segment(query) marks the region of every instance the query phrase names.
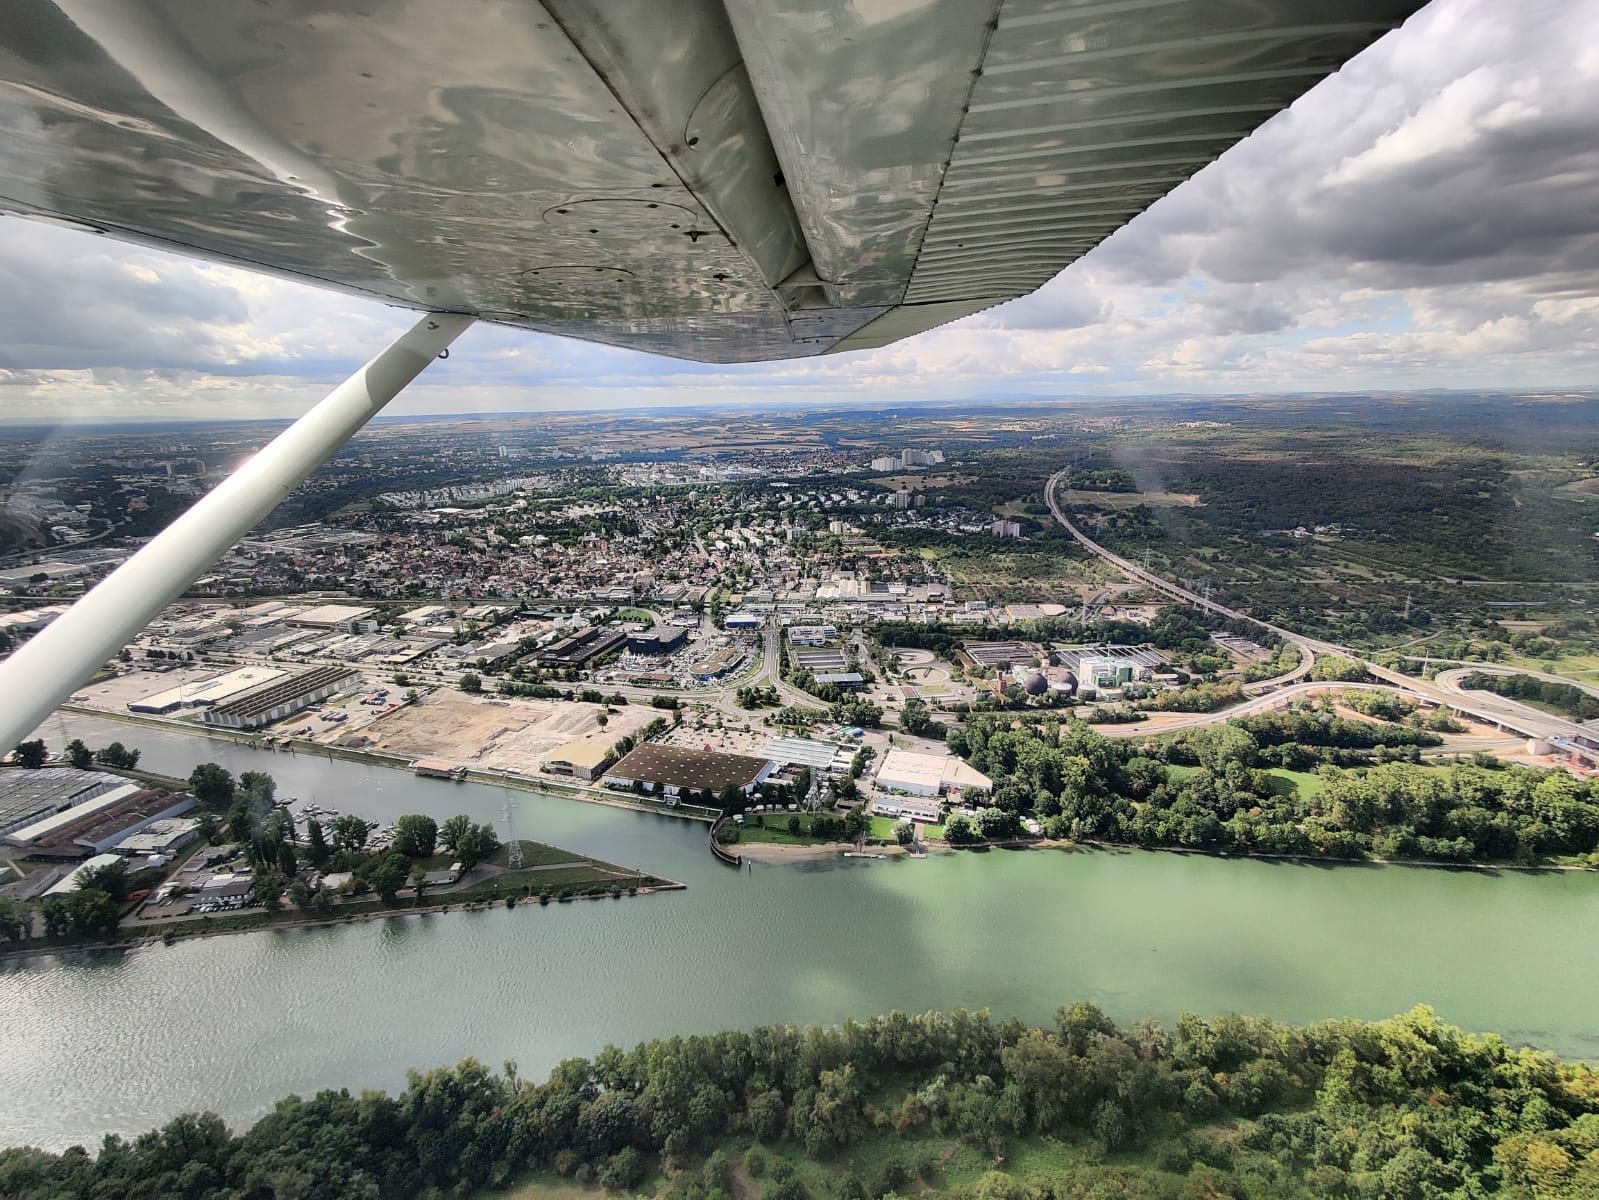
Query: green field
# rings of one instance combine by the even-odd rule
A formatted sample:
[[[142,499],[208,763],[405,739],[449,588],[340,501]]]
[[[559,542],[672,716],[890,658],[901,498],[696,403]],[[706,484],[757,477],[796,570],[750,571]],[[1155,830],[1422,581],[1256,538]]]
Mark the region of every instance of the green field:
[[[1302,799],[1310,800],[1320,795],[1325,788],[1325,782],[1319,775],[1309,772],[1289,770],[1284,768],[1271,768],[1267,773],[1274,778],[1284,782],[1285,790],[1293,790]]]

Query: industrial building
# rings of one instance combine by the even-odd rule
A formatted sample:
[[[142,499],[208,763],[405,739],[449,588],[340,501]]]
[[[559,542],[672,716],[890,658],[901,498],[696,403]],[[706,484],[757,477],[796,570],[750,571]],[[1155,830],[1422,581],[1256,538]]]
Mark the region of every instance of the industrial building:
[[[847,668],[847,658],[842,650],[834,648],[795,647],[789,652],[796,667],[814,672],[819,671],[839,671]]]
[[[8,834],[52,814],[58,813],[127,785],[128,781],[120,776],[104,772],[80,770],[68,767],[46,767],[34,770],[20,769],[0,772],[0,835]]]
[[[178,817],[159,819],[151,822],[144,829],[123,838],[110,848],[114,853],[130,856],[169,855],[196,837],[201,821],[192,818]]]
[[[80,879],[88,873],[121,861],[120,856],[113,854],[99,854],[81,863],[58,880],[43,893],[44,898],[67,895],[76,890]]]
[[[623,648],[628,636],[620,630],[593,627],[567,638],[539,652],[534,658],[538,666],[548,668],[581,668],[594,659]]]
[[[943,793],[969,788],[988,789],[992,787],[991,780],[954,755],[889,749],[880,764],[875,779],[877,786],[887,791],[935,797]]]
[[[185,708],[209,707],[225,703],[263,685],[282,678],[288,673],[284,670],[261,667],[244,667],[195,683],[186,683],[128,703],[126,708],[135,713],[163,715]]]
[[[615,760],[615,750],[609,743],[576,738],[557,747],[547,755],[542,766],[543,771],[586,781],[592,781],[601,776],[607,766]]]
[[[359,673],[348,667],[330,665],[311,668],[284,679],[253,690],[229,702],[212,707],[204,714],[205,723],[233,729],[256,729],[282,719],[359,683]]]
[[[969,641],[964,644],[964,651],[973,662],[982,667],[1006,667],[1021,663],[1032,663],[1038,660],[1039,654],[1035,648],[1017,641]]]
[[[836,765],[840,759],[842,747],[839,743],[812,739],[780,736],[769,739],[760,751],[761,755],[780,767],[801,766],[819,773],[828,773],[840,768]],[[850,756],[846,753],[841,759],[846,766]]]
[[[375,609],[369,607],[329,604],[294,612],[286,617],[287,624],[301,627],[319,629],[339,629],[347,633],[368,632],[376,628]]]
[[[819,625],[801,626],[790,627],[786,633],[791,646],[823,647],[837,639],[836,628],[828,623]]]
[[[1111,659],[1130,664],[1139,671],[1158,669],[1167,663],[1166,656],[1153,648],[1119,644],[1056,646],[1056,651],[1063,665],[1073,670],[1082,678],[1081,664],[1085,658]]]
[[[197,806],[194,797],[185,793],[173,794],[128,783],[124,786],[12,832],[4,840],[25,850],[29,857],[38,859],[73,860],[108,851],[128,837],[142,832],[159,821],[181,816]]]
[[[630,633],[627,637],[627,650],[632,654],[644,656],[663,656],[681,648],[687,642],[688,630],[680,626],[660,626],[653,630]]]
[[[658,784],[667,796],[676,796],[685,791],[718,793],[730,783],[748,795],[772,773],[773,763],[768,759],[648,743],[635,749],[605,772],[602,780],[608,787],[631,788],[636,782],[652,792]]]
[[[727,615],[724,621],[725,628],[732,630],[754,630],[760,628],[763,622],[763,618],[760,614],[744,611],[739,611]]]
[[[740,647],[732,646],[718,651],[707,658],[696,662],[690,665],[689,671],[699,682],[709,682],[730,673],[743,663],[747,652]]]
[[[865,678],[860,672],[850,671],[817,672],[814,677],[816,684],[828,684],[845,691],[858,691],[863,689],[865,685]]]

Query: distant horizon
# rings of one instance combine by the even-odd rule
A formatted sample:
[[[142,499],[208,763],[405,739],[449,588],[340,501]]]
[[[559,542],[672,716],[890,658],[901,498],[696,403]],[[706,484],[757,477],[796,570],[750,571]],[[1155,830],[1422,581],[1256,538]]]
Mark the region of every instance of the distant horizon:
[[[1213,393],[1196,391],[1113,395],[1077,394],[1053,397],[1004,396],[891,400],[736,400],[644,406],[588,406],[568,408],[419,413],[383,412],[374,417],[367,426],[417,424],[438,422],[471,423],[505,419],[579,416],[608,413],[630,417],[647,417],[656,414],[687,415],[699,412],[798,410],[841,413],[960,408],[1044,408],[1054,406],[1122,406],[1141,403],[1168,404],[1322,399],[1329,401],[1364,399],[1375,401],[1430,397],[1599,399],[1599,385],[1522,388],[1504,387],[1327,390],[1315,389]],[[291,424],[297,416],[248,417],[234,416],[200,417],[154,416],[144,419],[123,416],[99,421],[69,420],[53,424],[12,420],[0,414],[0,437],[71,430],[104,432]]]

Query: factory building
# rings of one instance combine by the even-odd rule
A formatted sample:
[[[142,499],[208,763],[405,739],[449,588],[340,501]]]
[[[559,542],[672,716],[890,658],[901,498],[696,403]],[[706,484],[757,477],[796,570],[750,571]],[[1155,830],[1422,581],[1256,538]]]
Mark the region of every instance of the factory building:
[[[52,814],[58,813],[127,785],[128,781],[120,776],[104,772],[79,770],[67,767],[47,767],[34,770],[0,771],[0,835],[8,834]]]
[[[559,746],[549,753],[542,766],[542,771],[585,781],[592,781],[600,777],[607,766],[615,760],[615,751],[609,743],[583,739],[575,739]]]
[[[128,710],[137,713],[163,715],[185,708],[202,708],[225,703],[264,684],[283,678],[288,673],[278,669],[258,667],[244,667],[195,683],[186,683],[128,703]]]
[[[351,668],[333,665],[315,667],[249,692],[229,702],[212,707],[204,714],[206,724],[235,729],[256,729],[282,719],[354,686],[359,682],[359,674]]]
[[[376,610],[370,607],[329,604],[296,611],[286,617],[286,624],[307,628],[332,630],[337,629],[350,634],[373,631],[376,627]]]
[[[1017,641],[969,641],[964,644],[964,650],[971,660],[979,666],[991,668],[1011,666],[1020,663],[1035,663],[1040,655],[1035,648]]]
[[[623,648],[628,638],[622,631],[596,627],[583,631],[553,645],[537,654],[535,660],[538,666],[548,668],[581,668],[594,659]]]
[[[650,631],[644,631],[627,634],[627,650],[632,654],[644,656],[663,656],[681,648],[687,641],[688,630],[680,626],[662,626]]]
[[[185,793],[174,794],[130,784],[14,831],[4,840],[25,850],[29,857],[40,859],[73,860],[107,851],[158,822],[182,816],[197,806],[194,797]]]
[[[888,791],[930,797],[967,788],[991,789],[991,780],[954,755],[891,749],[884,755],[875,778],[878,787]]]
[[[636,782],[649,792],[658,786],[667,796],[676,796],[685,791],[719,794],[726,785],[732,784],[748,795],[772,773],[774,763],[764,758],[690,749],[648,743],[633,750],[605,772],[603,782],[610,787],[631,788]]]

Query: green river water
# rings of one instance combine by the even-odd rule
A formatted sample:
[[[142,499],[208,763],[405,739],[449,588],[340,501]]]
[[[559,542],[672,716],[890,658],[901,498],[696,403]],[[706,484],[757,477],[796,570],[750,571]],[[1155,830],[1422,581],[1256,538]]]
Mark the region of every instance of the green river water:
[[[1593,1017],[1599,966],[1590,938],[1599,920],[1599,877],[1270,863],[1133,852],[991,851],[906,860],[725,868],[709,856],[702,824],[483,786],[416,779],[401,771],[242,749],[201,738],[84,719],[53,720],[43,731],[54,747],[68,736],[138,746],[149,769],[185,775],[197,760],[273,773],[281,794],[385,820],[409,810],[496,820],[508,794],[517,798],[516,833],[684,881],[689,890],[639,899],[435,915],[202,939],[126,953],[33,960],[0,968],[0,1144],[89,1145],[106,1131],[137,1132],[184,1110],[209,1108],[238,1123],[262,1114],[277,1097],[329,1087],[399,1087],[408,1067],[447,1064],[469,1055],[539,1076],[561,1058],[668,1034],[967,1005],[1045,1022],[1060,1003],[1086,997],[1119,1019],[1242,1010],[1298,1022],[1343,1015],[1376,1018],[1428,1002],[1447,1020],[1574,1056],[1599,1057],[1599,1029]]]

